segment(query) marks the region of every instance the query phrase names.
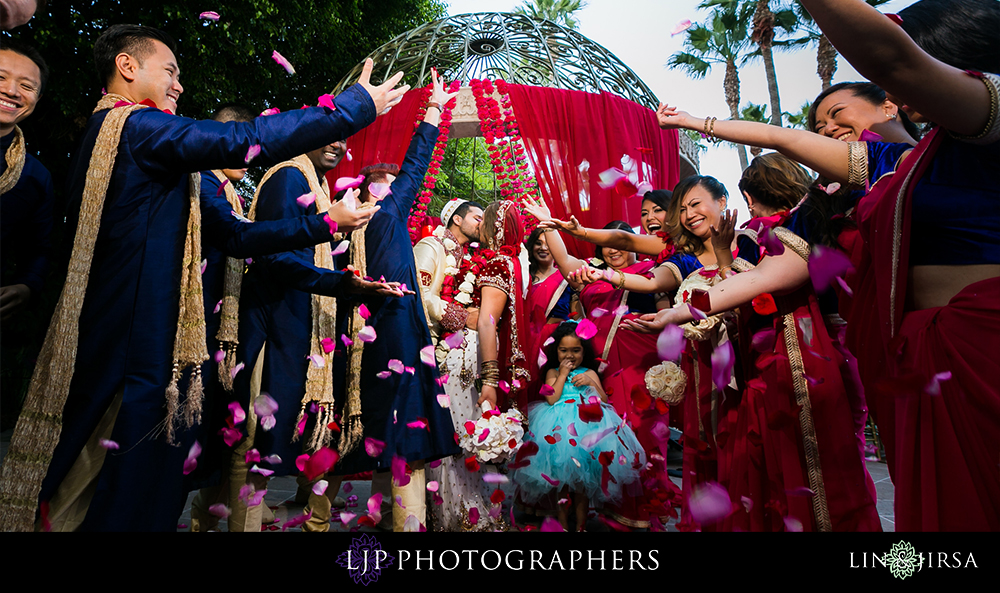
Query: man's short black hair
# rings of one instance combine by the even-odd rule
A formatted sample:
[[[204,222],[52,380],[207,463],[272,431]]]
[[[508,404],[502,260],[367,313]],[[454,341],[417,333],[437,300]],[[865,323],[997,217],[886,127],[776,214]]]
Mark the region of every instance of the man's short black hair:
[[[226,104],[221,107],[213,114],[212,119],[219,122],[250,122],[254,120],[256,116],[252,110],[244,105],[236,104]]]
[[[39,97],[43,93],[46,86],[49,74],[49,70],[43,58],[35,48],[29,45],[16,40],[4,37],[0,43],[0,50],[12,51],[28,58],[34,62],[40,71],[40,80]]]
[[[167,33],[154,28],[140,25],[118,24],[110,27],[96,40],[94,47],[94,55],[95,63],[101,83],[106,86],[112,79],[116,71],[115,59],[119,54],[124,53],[131,55],[141,63],[149,55],[154,51],[152,40],[160,41],[176,54],[176,43]]]
[[[447,226],[452,226],[454,217],[458,216],[463,219],[465,218],[471,208],[474,207],[484,210],[483,206],[476,202],[472,201],[466,201],[458,206],[452,216],[452,220],[446,221],[441,221]]]

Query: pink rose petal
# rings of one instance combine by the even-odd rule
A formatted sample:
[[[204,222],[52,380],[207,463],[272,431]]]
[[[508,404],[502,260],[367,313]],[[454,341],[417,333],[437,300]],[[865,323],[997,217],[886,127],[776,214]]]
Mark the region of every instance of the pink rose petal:
[[[386,183],[371,183],[369,186],[369,193],[377,199],[384,199],[387,195],[392,194],[390,184]]]
[[[700,524],[707,525],[713,524],[724,518],[730,513],[732,506],[727,490],[718,483],[710,481],[694,486],[688,501],[689,510],[694,521]]]
[[[384,371],[377,373],[376,376],[379,379],[385,379],[389,377],[392,373],[389,371]]]
[[[365,439],[365,450],[368,456],[375,458],[381,456],[382,453],[386,444],[385,442],[369,437]]]
[[[297,457],[295,463],[296,468],[300,471],[304,471],[306,462],[307,462],[310,456],[309,454],[302,454]]]
[[[288,74],[292,75],[296,74],[294,68],[278,51],[273,51],[272,55],[272,59],[278,64],[286,70]]]
[[[213,310],[213,313],[219,313],[220,310],[223,302],[224,301],[220,299],[220,300],[216,305]]]
[[[564,530],[557,519],[551,516],[547,516],[543,522],[539,530],[541,532],[564,532]],[[558,485],[557,481],[554,485]],[[545,477],[543,473],[543,477]]]
[[[553,487],[557,487],[561,484],[559,480],[555,480],[551,478],[544,473],[540,473],[541,477],[551,484]]]
[[[359,187],[364,182],[364,176],[360,175],[354,178],[348,177],[343,177],[339,178],[335,181],[334,186],[331,191],[331,194],[336,194],[343,190],[355,188]]]
[[[225,358],[225,354],[226,354],[223,350],[219,350],[214,353],[213,358],[216,363],[221,363]]]
[[[256,463],[261,461],[260,454],[258,450],[255,448],[246,452],[245,457],[245,462],[248,464]]]
[[[808,268],[814,291],[819,294],[827,290],[835,278],[842,277],[853,269],[848,256],[842,252],[834,248],[815,245],[808,261]]]
[[[366,305],[366,304],[362,303],[359,307],[358,311],[361,318],[365,320],[369,319],[371,315],[370,311]]]
[[[478,525],[479,515],[479,509],[476,507],[470,507],[468,513],[469,517],[469,521],[472,526]]]
[[[784,253],[785,248],[784,244],[777,236],[772,229],[768,228],[762,233],[758,235],[759,243],[766,250],[766,254],[770,256],[778,256]]]
[[[406,460],[398,455],[394,455],[391,462],[391,471],[394,484],[398,487],[406,486],[410,481],[410,477],[406,471]]]
[[[594,337],[598,332],[596,325],[588,319],[584,319],[577,324],[576,331],[577,336],[582,340],[588,340]]]
[[[420,350],[420,359],[422,363],[428,366],[433,367],[437,366],[435,355],[435,347],[432,345],[428,345]]]
[[[657,340],[657,352],[660,359],[666,361],[677,361],[682,353],[686,345],[683,329],[675,325],[667,325],[660,334]]]
[[[209,513],[218,517],[223,518],[227,518],[231,514],[231,510],[223,503],[216,503],[218,504],[211,505],[208,509]]]
[[[447,393],[437,394],[437,400],[439,405],[443,408],[450,408],[450,397]]]
[[[609,312],[603,308],[596,308],[590,312],[590,317],[595,318],[599,318],[607,314]]]
[[[260,116],[267,116],[274,115],[280,113],[280,109],[275,107],[271,107],[266,109],[260,113]]]
[[[203,275],[207,269],[208,261],[207,259],[201,261],[201,274]]]
[[[457,348],[461,346],[465,339],[465,336],[463,332],[455,332],[450,334],[443,340],[446,346],[450,349]]]
[[[579,441],[581,446],[586,449],[591,449],[604,438],[616,430],[616,426],[611,426],[596,432],[590,432],[583,436]]]
[[[404,372],[404,366],[401,360],[395,359],[391,359],[388,363],[388,369],[396,373],[401,374]]]
[[[346,252],[348,250],[350,243],[347,239],[337,244],[337,245],[331,252],[331,256],[335,257]]]
[[[349,347],[349,346],[353,345],[353,340],[352,340],[347,336],[343,334],[342,334],[340,338],[345,347]]]
[[[543,368],[546,364],[548,360],[544,350],[539,350],[537,361],[539,369]]]
[[[264,431],[270,431],[276,424],[276,417],[273,415],[260,416],[260,422],[261,426]]]
[[[356,513],[343,512],[339,512],[339,519],[344,526],[347,526],[351,521],[357,517]]]
[[[786,532],[803,532],[803,525],[801,521],[793,517],[784,517],[784,524]]]
[[[431,492],[438,492],[440,486],[438,481],[428,481],[426,484],[426,489]]]
[[[318,105],[324,107],[328,108],[332,110],[336,110],[336,106],[333,102],[334,96],[329,94],[324,94],[319,96],[317,100]]]
[[[242,438],[243,434],[239,429],[225,427],[219,430],[219,434],[223,435],[223,439],[227,446],[231,447]]]
[[[405,372],[410,374],[413,375],[415,374],[415,367],[407,366],[405,366],[404,369]]]
[[[319,480],[314,484],[312,488],[312,492],[317,496],[323,496],[327,490],[329,483],[325,480]]]
[[[626,174],[620,170],[615,168],[610,168],[600,173],[598,184],[602,189],[610,189],[615,188],[619,181],[627,178]]]
[[[316,200],[316,194],[311,192],[296,198],[296,202],[303,208],[307,208],[312,205]]]
[[[688,309],[694,320],[698,321],[702,320],[707,319],[707,317],[704,312],[689,303],[687,305]]]
[[[250,146],[246,154],[245,159],[245,163],[248,164],[261,153],[261,148],[259,144],[255,144]]]
[[[281,529],[283,532],[288,529],[300,526],[311,518],[313,512],[309,512],[287,520],[284,524]]]
[[[499,473],[490,472],[483,474],[483,481],[487,483],[494,484],[500,484],[507,483],[510,481],[508,477]]]
[[[202,452],[202,448],[199,442],[195,441],[190,448],[186,459],[183,465],[183,474],[186,475],[190,474],[197,466],[197,459]]]
[[[671,36],[674,36],[683,32],[692,26],[692,20],[686,19],[677,23],[671,32]]]
[[[358,338],[363,342],[369,343],[375,341],[376,337],[376,332],[372,326],[366,326],[360,330],[358,334]]]
[[[275,472],[272,470],[261,468],[257,465],[253,465],[249,471],[252,473],[257,473],[265,477],[271,476]]]
[[[545,384],[540,387],[539,395],[543,397],[548,397],[554,395],[555,392],[553,386],[548,384]]]
[[[323,356],[318,354],[312,354],[307,357],[312,363],[312,364],[318,368],[324,368],[326,364],[325,360]]]
[[[319,450],[312,454],[305,464],[304,473],[309,480],[313,481],[329,472],[334,466],[339,459],[339,454],[328,447],[321,447]]]
[[[273,415],[279,408],[277,402],[266,393],[260,393],[255,399],[253,405],[255,413],[259,416]]]
[[[328,354],[334,351],[336,347],[333,338],[323,338],[321,341],[321,346],[324,352]]]
[[[212,11],[206,11],[199,14],[199,19],[204,20],[215,21],[219,21],[220,17],[219,13]]]
[[[732,376],[735,360],[733,347],[731,342],[725,342],[714,350],[711,356],[713,384],[721,391],[729,384]]]
[[[274,465],[282,463],[282,460],[280,456],[276,454],[273,454],[266,457],[262,458],[262,462],[268,463]]]
[[[100,439],[99,443],[101,447],[107,450],[119,450],[119,444],[112,440],[106,439]]]
[[[421,430],[430,430],[426,419],[418,418],[417,420],[407,423],[407,427],[409,428]]]
[[[952,379],[952,373],[949,371],[939,373],[935,374],[924,390],[928,395],[937,396],[941,395],[941,389],[940,382]]]

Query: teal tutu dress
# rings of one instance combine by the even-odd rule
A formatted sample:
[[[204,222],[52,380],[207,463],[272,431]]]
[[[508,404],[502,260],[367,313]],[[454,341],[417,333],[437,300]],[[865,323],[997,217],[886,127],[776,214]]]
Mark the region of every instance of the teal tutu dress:
[[[600,401],[593,387],[576,387],[570,380],[588,369],[578,368],[571,371],[565,382],[561,398],[551,405],[544,401],[535,402],[528,406],[529,429],[524,442],[533,441],[540,447],[537,454],[527,458],[530,463],[513,471],[512,478],[522,501],[530,505],[568,485],[571,492],[585,493],[592,504],[619,503],[625,494],[636,495],[641,493],[639,475],[646,463],[645,452],[630,427],[625,424],[611,405]],[[592,396],[602,411],[600,420],[588,422],[581,418],[579,405],[590,403]],[[605,471],[601,461],[602,452],[609,476],[603,489],[602,481]],[[601,433],[606,433],[599,441],[592,443],[587,442]],[[584,415],[591,418],[597,415],[591,407]]]

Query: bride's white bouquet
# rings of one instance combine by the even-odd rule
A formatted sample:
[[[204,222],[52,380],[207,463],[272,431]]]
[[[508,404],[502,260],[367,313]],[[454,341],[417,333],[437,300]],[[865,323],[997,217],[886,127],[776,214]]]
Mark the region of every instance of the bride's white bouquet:
[[[477,420],[469,420],[464,423],[464,433],[460,435],[460,446],[470,453],[474,454],[480,462],[498,462],[507,460],[521,443],[523,438],[525,421],[523,415],[515,409],[502,413],[491,408],[488,402],[483,402],[483,414]]]

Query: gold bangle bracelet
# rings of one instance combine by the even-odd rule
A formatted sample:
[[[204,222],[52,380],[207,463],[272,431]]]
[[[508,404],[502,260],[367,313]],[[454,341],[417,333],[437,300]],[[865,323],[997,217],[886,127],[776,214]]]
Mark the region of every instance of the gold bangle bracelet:
[[[625,273],[620,270],[616,270],[616,271],[620,278],[620,282],[618,286],[616,288],[620,290],[623,289],[626,281]]]

